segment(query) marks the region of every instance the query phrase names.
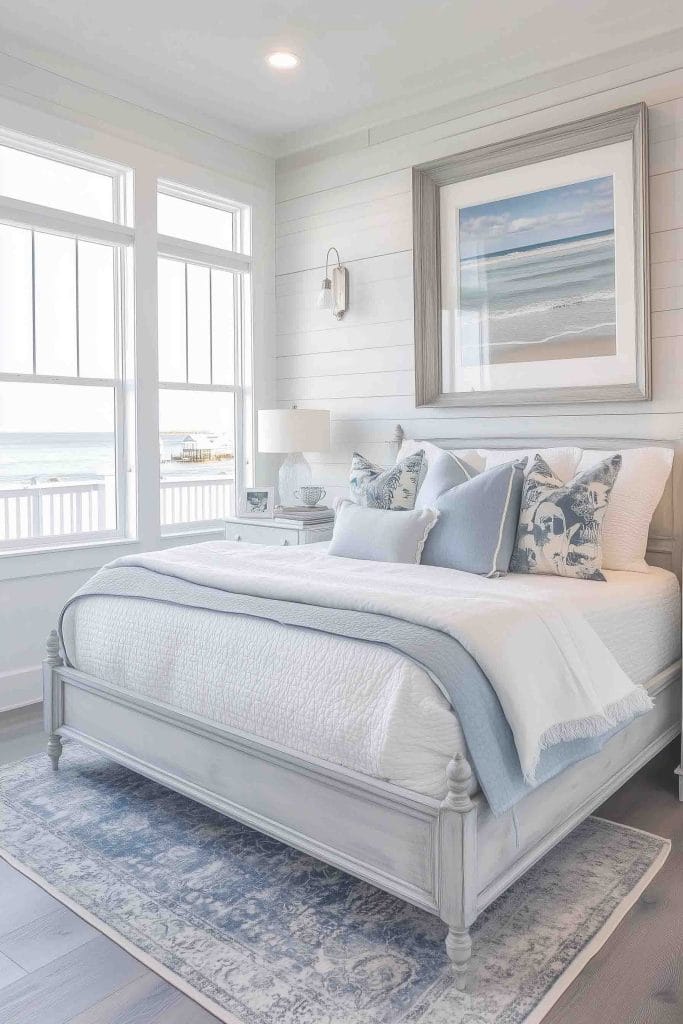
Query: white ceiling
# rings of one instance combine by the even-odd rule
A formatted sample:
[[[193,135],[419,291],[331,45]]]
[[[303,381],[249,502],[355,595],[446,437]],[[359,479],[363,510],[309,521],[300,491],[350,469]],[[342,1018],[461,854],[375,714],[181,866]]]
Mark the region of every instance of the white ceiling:
[[[404,103],[414,105],[440,89],[465,96],[683,27],[682,0],[481,0],[228,0],[54,0],[0,0],[0,50],[33,61],[70,78],[185,120],[197,114],[218,126],[234,126],[248,133],[257,145],[286,135],[333,127],[333,122],[357,123]],[[301,68],[289,74],[266,67],[263,56],[274,48],[290,48],[302,58]]]

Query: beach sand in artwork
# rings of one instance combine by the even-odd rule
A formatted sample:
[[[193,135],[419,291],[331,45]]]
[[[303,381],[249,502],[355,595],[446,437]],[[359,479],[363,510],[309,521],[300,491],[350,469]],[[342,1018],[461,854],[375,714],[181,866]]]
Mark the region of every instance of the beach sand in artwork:
[[[555,360],[577,359],[615,355],[615,336],[582,334],[530,344],[519,344],[513,343],[494,346],[489,352],[488,365],[494,365]]]

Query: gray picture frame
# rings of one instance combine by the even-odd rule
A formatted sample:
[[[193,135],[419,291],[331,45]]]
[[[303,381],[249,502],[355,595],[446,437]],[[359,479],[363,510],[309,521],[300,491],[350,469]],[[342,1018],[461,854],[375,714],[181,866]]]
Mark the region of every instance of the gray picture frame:
[[[565,125],[554,127],[413,167],[414,308],[415,380],[416,407],[430,407],[553,404],[651,400],[651,341],[650,336],[647,109],[645,103],[637,103]],[[443,186],[554,158],[599,148],[619,141],[630,141],[632,148],[633,194],[633,242],[636,372],[634,381],[620,384],[609,383],[584,386],[462,392],[444,392],[442,386],[441,311],[440,191]]]

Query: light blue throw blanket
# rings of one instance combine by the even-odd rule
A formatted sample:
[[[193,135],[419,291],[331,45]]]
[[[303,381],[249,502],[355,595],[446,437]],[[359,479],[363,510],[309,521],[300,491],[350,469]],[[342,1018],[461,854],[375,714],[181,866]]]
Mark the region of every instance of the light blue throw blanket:
[[[62,626],[65,612],[76,602],[101,596],[146,600],[218,612],[229,615],[250,616],[296,627],[355,639],[392,648],[422,667],[436,680],[459,718],[469,751],[469,756],[482,790],[494,814],[499,815],[508,810],[531,790],[523,777],[512,733],[495,692],[479,665],[458,641],[447,633],[383,614],[313,605],[242,594],[203,585],[169,574],[153,571],[142,566],[116,564],[104,568],[84,584],[68,601],[60,615],[59,628],[68,665],[69,653],[64,644]],[[537,785],[548,780],[570,765],[600,750],[604,744],[622,725],[601,736],[557,744],[543,752],[536,776]]]

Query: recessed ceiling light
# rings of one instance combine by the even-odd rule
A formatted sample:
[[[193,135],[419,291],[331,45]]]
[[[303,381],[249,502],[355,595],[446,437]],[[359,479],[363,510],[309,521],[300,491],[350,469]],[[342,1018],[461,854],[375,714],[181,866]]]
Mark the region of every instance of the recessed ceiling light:
[[[270,66],[279,70],[290,70],[296,68],[300,63],[300,58],[288,51],[277,51],[268,55],[266,59]]]

